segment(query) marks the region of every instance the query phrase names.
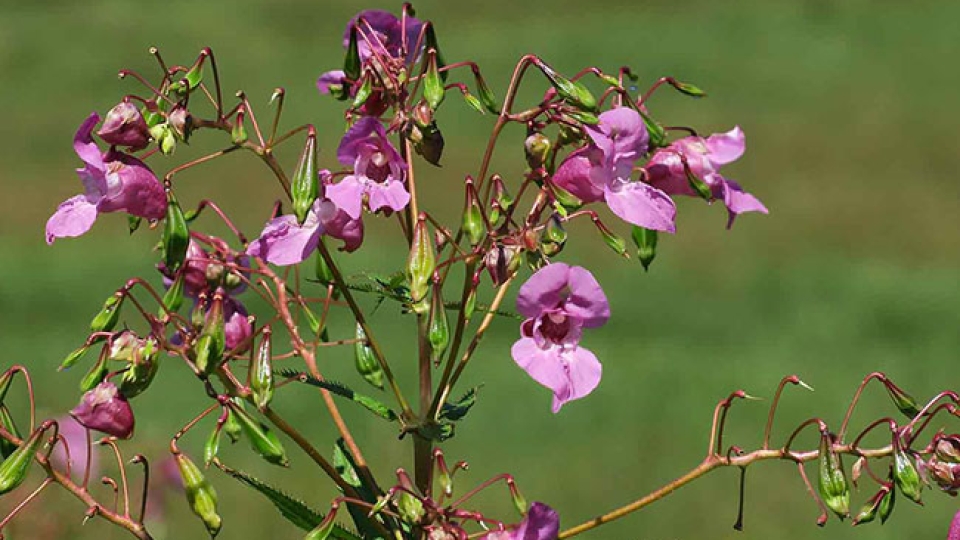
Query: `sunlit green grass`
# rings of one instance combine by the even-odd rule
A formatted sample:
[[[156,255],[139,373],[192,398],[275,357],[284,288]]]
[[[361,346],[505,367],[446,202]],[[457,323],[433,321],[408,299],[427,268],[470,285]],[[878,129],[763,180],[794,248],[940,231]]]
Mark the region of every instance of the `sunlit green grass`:
[[[564,260],[590,265],[607,290],[614,315],[609,325],[586,335],[584,343],[604,361],[605,377],[596,393],[552,416],[547,393],[514,365],[507,350],[518,333],[514,321],[499,321],[465,376],[464,386],[483,385],[478,404],[445,448],[451,458],[471,461],[458,490],[505,470],[516,474],[527,499],[547,501],[560,511],[566,527],[649,491],[694,466],[704,455],[712,406],[735,388],[769,399],[780,376],[796,373],[817,390],[791,392],[785,400],[779,430],[817,414],[836,424],[861,377],[881,369],[920,398],[958,382],[952,371],[960,348],[960,241],[955,130],[960,72],[952,68],[960,43],[955,27],[960,5],[925,1],[909,5],[867,2],[696,2],[511,4],[499,1],[480,4],[418,2],[419,15],[436,20],[447,59],[473,58],[486,68],[490,85],[501,95],[515,58],[536,51],[565,73],[593,63],[610,70],[629,63],[647,84],[665,73],[693,81],[711,93],[707,100],[690,100],[665,92],[652,103],[659,119],[717,132],[739,123],[747,133],[748,153],[729,173],[766,202],[771,216],[747,216],[726,233],[722,209],[683,200],[677,238],[662,238],[659,258],[648,275],[603,248],[589,229],[579,229]],[[80,370],[56,374],[58,361],[84,338],[84,329],[101,301],[132,274],[155,278],[149,230],[128,238],[120,216],[105,216],[85,238],[42,245],[42,225],[58,202],[79,191],[69,142],[78,122],[92,110],[105,110],[136,85],[113,78],[118,68],[153,69],[146,48],[158,44],[170,62],[187,63],[203,44],[215,47],[229,94],[242,87],[265,112],[267,96],[277,84],[287,87],[289,123],[307,120],[320,126],[325,164],[330,165],[341,125],[339,103],[317,97],[312,81],[321,71],[338,66],[342,25],[359,6],[298,2],[168,2],[160,6],[105,0],[82,5],[66,2],[0,4],[0,66],[3,79],[0,170],[5,195],[0,200],[0,336],[5,364],[24,363],[36,373],[41,413],[58,415],[76,403]],[[748,475],[746,532],[733,532],[738,481],[734,470],[715,473],[643,512],[584,537],[617,540],[720,538],[942,538],[956,503],[930,491],[923,510],[900,501],[891,523],[852,529],[833,521],[825,531],[813,526],[817,511],[789,462],[762,464]],[[213,193],[250,233],[257,232],[279,191],[252,156],[237,155],[179,178],[186,200]],[[491,118],[478,116],[450,95],[439,118],[448,143],[443,169],[418,171],[426,202],[448,217],[462,175],[475,173]],[[158,461],[167,438],[206,404],[198,384],[175,362],[166,363],[156,386],[136,401],[139,440]],[[213,472],[227,523],[220,538],[297,538],[299,533],[256,496]],[[282,483],[320,509],[334,496],[329,483],[289,443],[295,472],[270,468],[241,445],[225,450],[226,461]],[[383,484],[398,466],[410,467],[408,441],[397,441],[395,428],[346,405],[342,406]],[[326,451],[337,436],[315,394],[304,388],[282,393],[277,406]],[[366,247],[346,265],[349,272],[395,270],[403,261],[390,225],[371,223]],[[413,383],[412,339],[388,302],[372,318],[403,378]],[[736,405],[726,441],[749,448],[758,444],[769,401]],[[95,521],[80,529],[83,507],[62,496],[47,495],[40,501],[75,526],[70,538],[124,538],[122,533]],[[180,500],[171,497],[166,538],[204,538],[203,530]],[[507,131],[493,168],[512,178],[521,170],[520,130]],[[323,372],[362,388],[344,348],[321,358]],[[177,160],[218,149],[225,141],[202,134]],[[503,490],[479,498],[478,506],[512,516]],[[9,538],[48,538],[37,523],[53,514],[35,511],[31,529],[15,528]],[[873,412],[890,410],[878,390],[865,404]],[[533,99],[544,87],[536,78],[523,96]],[[200,448],[202,434],[184,441],[189,451]]]

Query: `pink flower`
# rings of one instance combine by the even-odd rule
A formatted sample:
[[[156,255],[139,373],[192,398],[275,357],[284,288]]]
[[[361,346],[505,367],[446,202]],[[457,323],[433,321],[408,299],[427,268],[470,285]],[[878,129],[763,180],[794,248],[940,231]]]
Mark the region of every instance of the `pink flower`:
[[[129,438],[133,433],[135,425],[135,419],[130,404],[113,383],[109,382],[104,382],[84,394],[79,405],[70,411],[70,415],[86,428],[102,432],[123,439]]]
[[[517,301],[518,311],[527,318],[521,325],[521,338],[512,346],[511,353],[514,361],[537,382],[553,391],[554,395],[552,410],[556,413],[567,402],[586,396],[599,384],[602,368],[593,353],[579,345],[582,329],[602,326],[610,316],[609,304],[599,284],[589,271],[581,267],[572,267],[562,263],[553,263],[539,270],[520,288]]]
[[[656,152],[650,160],[647,166],[651,184],[658,187],[667,193],[697,196],[689,184],[683,162],[685,157],[690,171],[710,187],[713,197],[724,202],[728,212],[728,228],[731,227],[737,215],[747,212],[755,212],[768,213],[767,208],[753,195],[744,191],[739,184],[720,175],[719,170],[721,166],[737,160],[745,151],[745,139],[743,131],[737,126],[728,132],[711,135],[705,139],[698,137],[685,137],[674,142],[669,146]]]
[[[948,534],[947,540],[960,540],[960,510],[955,515],[952,521],[949,529]]]
[[[388,208],[394,211],[402,210],[409,203],[410,197],[404,184],[406,164],[398,152],[387,139],[385,130],[378,119],[373,117],[362,117],[347,131],[338,148],[337,157],[341,164],[354,166],[353,173],[337,183],[326,186],[326,196],[351,219],[360,219],[364,198],[372,212],[384,208]]]
[[[553,178],[555,184],[573,194],[586,203],[603,200],[614,214],[632,224],[657,231],[675,232],[676,205],[665,192],[645,182],[631,179],[634,164],[647,152],[649,138],[641,116],[633,109],[622,107],[602,112],[598,126],[585,126],[592,144],[570,154],[558,168]]]
[[[252,329],[245,306],[238,300],[230,296],[225,296],[223,305],[224,315],[224,323],[225,345],[227,351],[235,350],[236,355],[242,353],[249,349],[250,345],[249,340],[252,334]]]
[[[556,540],[559,533],[559,517],[556,511],[544,503],[533,502],[526,515],[519,525],[514,530],[496,531],[484,536],[484,540]]]
[[[71,476],[75,481],[82,478],[87,462],[88,452],[90,459],[90,477],[96,478],[99,470],[98,456],[97,452],[92,452],[87,440],[87,429],[69,415],[57,418],[59,434],[65,439],[59,443],[51,455],[51,459],[57,468],[65,472],[68,466],[67,459],[68,450],[64,448],[64,441],[69,451]]]
[[[151,219],[162,219],[166,214],[166,197],[160,182],[148,167],[140,160],[112,149],[103,154],[92,139],[91,132],[100,119],[96,113],[92,113],[80,126],[74,139],[74,149],[86,166],[76,171],[85,187],[85,192],[62,202],[46,224],[46,242],[51,245],[56,238],[80,236],[91,228],[99,213],[123,211],[131,215]]]
[[[128,101],[122,101],[108,112],[103,124],[97,134],[102,140],[111,145],[128,147],[134,151],[145,148],[150,141],[149,129],[139,109]]]

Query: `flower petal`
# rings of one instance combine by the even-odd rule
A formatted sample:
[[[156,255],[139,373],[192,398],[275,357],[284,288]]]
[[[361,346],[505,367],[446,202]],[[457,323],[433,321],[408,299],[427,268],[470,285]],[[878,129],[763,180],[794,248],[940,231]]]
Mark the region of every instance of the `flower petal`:
[[[361,218],[353,219],[344,211],[337,209],[332,217],[323,220],[324,229],[326,234],[344,242],[342,249],[348,252],[352,252],[359,248],[363,241],[364,231],[363,222]]]
[[[167,198],[161,183],[147,165],[135,157],[119,152],[110,152],[106,157],[110,169],[115,171],[120,180],[119,190],[116,194],[104,199],[100,205],[100,210],[104,212],[124,211],[132,215],[154,220],[163,218],[166,214]]]
[[[75,135],[73,145],[75,151],[82,161],[90,167],[105,173],[105,166],[101,152],[99,148],[92,138],[92,133],[93,129],[100,120],[100,116],[95,112],[92,112],[80,126]]]
[[[604,198],[611,211],[626,222],[652,230],[675,233],[675,222],[676,208],[674,203],[666,193],[644,182],[628,182],[623,184],[616,191],[609,186],[604,188]]]
[[[352,219],[359,219],[362,211],[362,202],[365,189],[363,183],[355,176],[347,176],[338,183],[325,186],[325,196],[335,204],[337,208],[344,212]]]
[[[730,163],[736,160],[742,156],[745,150],[745,135],[739,126],[736,126],[728,132],[710,135],[706,140],[706,145],[708,152],[708,158],[715,168],[719,168],[722,165]]]
[[[321,94],[329,94],[331,85],[341,85],[346,74],[341,70],[333,70],[321,74],[316,83],[318,89]]]
[[[410,200],[410,196],[402,182],[394,179],[381,184],[370,183],[367,190],[369,198],[368,203],[371,210],[375,212],[384,207],[388,207],[394,211],[399,211],[406,207]]]
[[[564,351],[563,356],[564,362],[563,367],[566,372],[568,383],[565,393],[555,392],[552,407],[554,413],[558,412],[565,403],[584,397],[593,391],[599,384],[602,374],[602,366],[592,352],[582,347],[576,347],[575,349]]]
[[[526,515],[513,536],[514,540],[554,540],[558,537],[559,529],[559,516],[557,512],[546,504],[539,502],[533,502],[530,507]]]
[[[728,211],[728,218],[727,229],[731,228],[737,215],[748,212],[759,212],[764,214],[768,214],[768,209],[756,197],[749,193],[744,191],[738,183],[732,180],[729,180],[717,175],[723,182],[723,195],[724,203]]]
[[[77,195],[61,203],[56,211],[47,221],[45,234],[47,243],[52,244],[56,238],[81,236],[91,228],[98,214],[96,203],[91,203],[85,195]]]
[[[337,157],[339,162],[344,165],[353,166],[359,154],[361,145],[368,142],[368,138],[375,135],[380,138],[386,138],[386,133],[378,118],[368,116],[360,119],[351,126],[342,138],[337,151]]]
[[[570,267],[568,279],[570,295],[565,304],[563,309],[566,313],[579,319],[584,327],[591,328],[601,326],[606,323],[610,316],[610,310],[608,301],[600,285],[592,274],[587,269],[578,266]]]
[[[601,200],[603,196],[602,189],[591,179],[598,175],[593,171],[599,167],[591,158],[591,154],[599,151],[594,147],[587,146],[568,155],[558,168],[552,179],[553,183],[572,194],[585,203],[595,202]]]
[[[567,286],[570,267],[563,263],[553,263],[543,267],[532,275],[519,289],[517,300],[518,311],[527,318],[535,318],[540,316],[544,311],[556,309],[563,299],[562,290]]]
[[[627,159],[634,161],[647,151],[649,137],[641,116],[635,110],[625,107],[620,107],[606,111],[599,116],[600,122],[597,126],[587,126],[587,133],[608,159]]]
[[[511,355],[519,367],[528,373],[535,381],[549,389],[556,395],[570,395],[569,380],[561,356],[561,351],[559,347],[553,347],[541,348],[534,339],[524,337],[514,343],[511,349]]]
[[[322,231],[322,227],[316,217],[311,220],[309,216],[301,227],[297,222],[297,218],[293,215],[283,215],[268,222],[259,238],[250,244],[247,251],[251,256],[258,256],[273,264],[281,266],[297,264],[306,259],[317,247]]]

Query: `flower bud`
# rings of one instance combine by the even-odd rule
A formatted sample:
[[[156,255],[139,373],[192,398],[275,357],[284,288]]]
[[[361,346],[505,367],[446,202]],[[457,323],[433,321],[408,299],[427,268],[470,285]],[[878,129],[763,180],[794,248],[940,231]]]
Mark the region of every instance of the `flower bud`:
[[[658,237],[657,231],[636,226],[632,226],[632,238],[638,250],[637,255],[645,271],[648,270],[649,266],[656,257],[656,249]]]
[[[493,114],[500,114],[500,108],[493,93],[489,88],[478,70],[474,70],[477,94],[479,100],[487,110]]]
[[[401,519],[408,523],[415,524],[424,516],[424,509],[423,502],[409,493],[402,491],[398,491],[395,496],[395,503]]]
[[[176,271],[185,260],[189,244],[189,230],[181,208],[172,190],[168,188],[167,193],[168,204],[163,236],[164,264],[172,271]]]
[[[125,398],[130,399],[138,395],[148,388],[154,379],[159,368],[158,343],[152,338],[148,338],[140,343],[134,351],[132,361],[120,379],[119,391]]]
[[[263,329],[260,345],[252,354],[249,370],[249,383],[254,401],[258,409],[264,411],[272,399],[274,391],[274,383],[272,367],[271,330],[268,326]]]
[[[43,443],[45,431],[51,427],[51,422],[47,421],[40,426],[15,450],[0,463],[0,496],[15,489],[23,483],[29,471],[29,467]]]
[[[911,419],[915,418],[920,412],[920,408],[914,398],[891,382],[884,380],[884,385],[895,405],[904,415]]]
[[[821,437],[819,461],[819,493],[825,504],[841,519],[849,515],[850,495],[849,488],[839,456],[833,449],[833,435],[823,430]]]
[[[422,314],[427,308],[424,302],[429,291],[431,279],[436,266],[436,255],[432,238],[427,227],[425,214],[421,213],[414,226],[413,237],[407,267],[407,276],[410,286],[409,290],[414,311]]]
[[[589,90],[579,82],[572,81],[558,73],[545,63],[540,62],[538,66],[550,81],[560,97],[583,110],[590,112],[598,112],[598,107],[597,100]]]
[[[708,185],[691,170],[685,159],[683,161],[687,180],[690,188],[702,198],[708,201],[713,200],[713,194],[709,185]]]
[[[543,166],[546,161],[551,149],[551,142],[549,138],[543,134],[538,132],[531,135],[525,139],[524,146],[526,160],[531,169],[535,170]]]
[[[575,211],[584,205],[583,201],[575,195],[564,188],[551,182],[550,186],[556,200],[566,211]]]
[[[468,177],[465,182],[466,201],[463,216],[462,227],[471,245],[475,246],[481,242],[486,235],[486,230],[477,194],[472,179]]]
[[[231,141],[236,145],[243,145],[249,138],[244,126],[244,110],[242,107],[237,113],[235,122],[231,130]]]
[[[197,466],[185,454],[177,453],[175,457],[190,508],[202,521],[211,537],[215,537],[219,532],[222,526],[222,519],[217,512],[217,496],[216,492]]]
[[[222,428],[222,425],[218,423],[207,439],[204,445],[204,463],[206,467],[209,467],[218,454],[219,450],[220,436]]]
[[[150,135],[156,142],[161,153],[165,155],[171,155],[175,152],[177,141],[175,133],[172,127],[167,123],[161,123],[149,128]]]
[[[558,216],[555,213],[547,222],[543,232],[540,238],[540,250],[548,257],[553,257],[562,251],[567,238],[567,234]]]
[[[123,293],[117,292],[106,300],[101,310],[93,319],[90,326],[91,332],[110,332],[115,328],[119,318],[119,312],[125,297]]]
[[[874,496],[870,498],[861,510],[853,520],[853,526],[872,521],[880,514],[880,509],[888,499],[892,499],[893,495],[893,490],[891,485],[882,485],[880,489]]]
[[[450,336],[449,325],[446,310],[443,302],[442,289],[437,279],[435,279],[429,315],[427,336],[431,347],[431,357],[437,363],[449,344]]]
[[[881,524],[885,524],[891,514],[895,504],[896,496],[896,491],[890,487],[887,496],[883,497],[880,503],[878,513],[880,518]]]
[[[491,178],[493,189],[493,199],[499,206],[503,212],[508,212],[514,203],[514,199],[510,196],[500,175],[493,175]]]
[[[84,345],[74,350],[68,354],[57,370],[62,371],[70,368],[85,355],[89,348],[88,346]]]
[[[445,96],[445,90],[438,65],[437,52],[434,50],[427,50],[427,68],[423,80],[423,94],[424,98],[431,108],[435,110],[440,106]]]
[[[101,383],[105,379],[109,372],[108,365],[108,359],[107,350],[103,350],[96,361],[91,367],[81,380],[78,386],[82,392],[87,392],[91,390]]]
[[[242,409],[231,404],[231,412],[238,422],[243,432],[249,440],[253,449],[268,462],[283,467],[287,467],[289,463],[286,453],[278,437],[264,424],[256,420]]]
[[[9,411],[5,405],[0,405],[0,425],[6,431],[19,439],[22,437]],[[0,455],[4,460],[15,452],[18,446],[5,438],[0,437]]]
[[[133,433],[135,425],[135,419],[131,406],[127,400],[119,391],[116,385],[110,382],[103,382],[84,394],[79,405],[69,412],[84,427],[111,435],[121,439],[129,439]]]
[[[303,223],[309,211],[313,205],[319,194],[318,153],[315,129],[310,126],[304,147],[291,182],[291,194],[293,205],[293,209],[299,223]]]
[[[350,108],[356,109],[364,105],[371,96],[373,92],[373,79],[374,77],[371,72],[366,71],[362,77],[360,86],[357,90]]]
[[[111,109],[106,115],[105,119],[97,134],[101,139],[111,145],[130,147],[131,151],[141,150],[148,145],[150,138],[149,128],[138,108],[128,101],[122,101]]]
[[[359,79],[361,72],[361,59],[359,51],[358,34],[356,25],[351,25],[348,45],[343,67],[345,77],[355,81]]]
[[[926,466],[926,476],[931,477],[943,491],[955,495],[960,488],[960,464],[937,461],[936,459],[932,459]]]
[[[361,324],[357,323],[355,335],[354,352],[355,366],[359,374],[370,384],[380,389],[383,389],[383,378],[384,374],[372,348],[368,345],[367,337]]]
[[[226,420],[224,424],[223,430],[230,439],[233,444],[240,440],[242,433],[242,429],[236,415],[231,412],[228,412]],[[243,401],[238,398],[232,398],[231,402],[237,407],[243,409]],[[231,407],[229,411],[233,411]]]
[[[915,502],[921,505],[921,491],[922,487],[920,477],[911,457],[901,446],[899,442],[895,439],[894,446],[893,475],[896,485],[905,496]]]
[[[937,441],[935,450],[936,458],[941,461],[949,463],[960,463],[960,435],[952,434],[954,435],[944,436]]]
[[[225,350],[226,340],[223,307],[223,294],[219,289],[215,294],[205,318],[202,332],[195,345],[194,349],[196,357],[195,362],[197,368],[200,372],[209,374],[215,371],[222,362]]]
[[[168,124],[173,131],[176,138],[184,142],[188,142],[193,129],[193,121],[192,117],[185,107],[178,105],[168,114]]]
[[[522,258],[518,256],[522,248],[518,245],[497,243],[484,255],[484,263],[494,285],[498,287],[508,279],[519,267]]]

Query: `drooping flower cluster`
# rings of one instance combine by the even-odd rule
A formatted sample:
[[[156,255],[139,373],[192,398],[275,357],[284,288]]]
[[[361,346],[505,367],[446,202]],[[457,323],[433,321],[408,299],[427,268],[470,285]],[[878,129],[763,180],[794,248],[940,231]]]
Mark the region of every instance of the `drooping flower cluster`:
[[[562,263],[552,263],[539,270],[520,288],[517,301],[518,311],[527,318],[521,325],[521,337],[510,350],[515,362],[540,384],[552,390],[554,395],[552,409],[556,413],[565,403],[585,396],[595,389],[601,379],[602,367],[594,354],[579,344],[583,329],[603,326],[610,316],[609,303],[599,284],[591,273],[582,267],[572,267]]]
[[[80,126],[74,138],[74,150],[84,163],[84,167],[76,170],[84,187],[84,193],[62,202],[46,224],[46,240],[49,245],[57,238],[78,236],[88,231],[100,213],[125,212],[133,216],[154,220],[164,218],[167,202],[163,188],[151,170],[141,160],[112,148],[103,153],[92,138],[92,131],[101,118],[93,112]],[[117,134],[117,138],[107,137],[118,143],[139,144],[128,136]]]

